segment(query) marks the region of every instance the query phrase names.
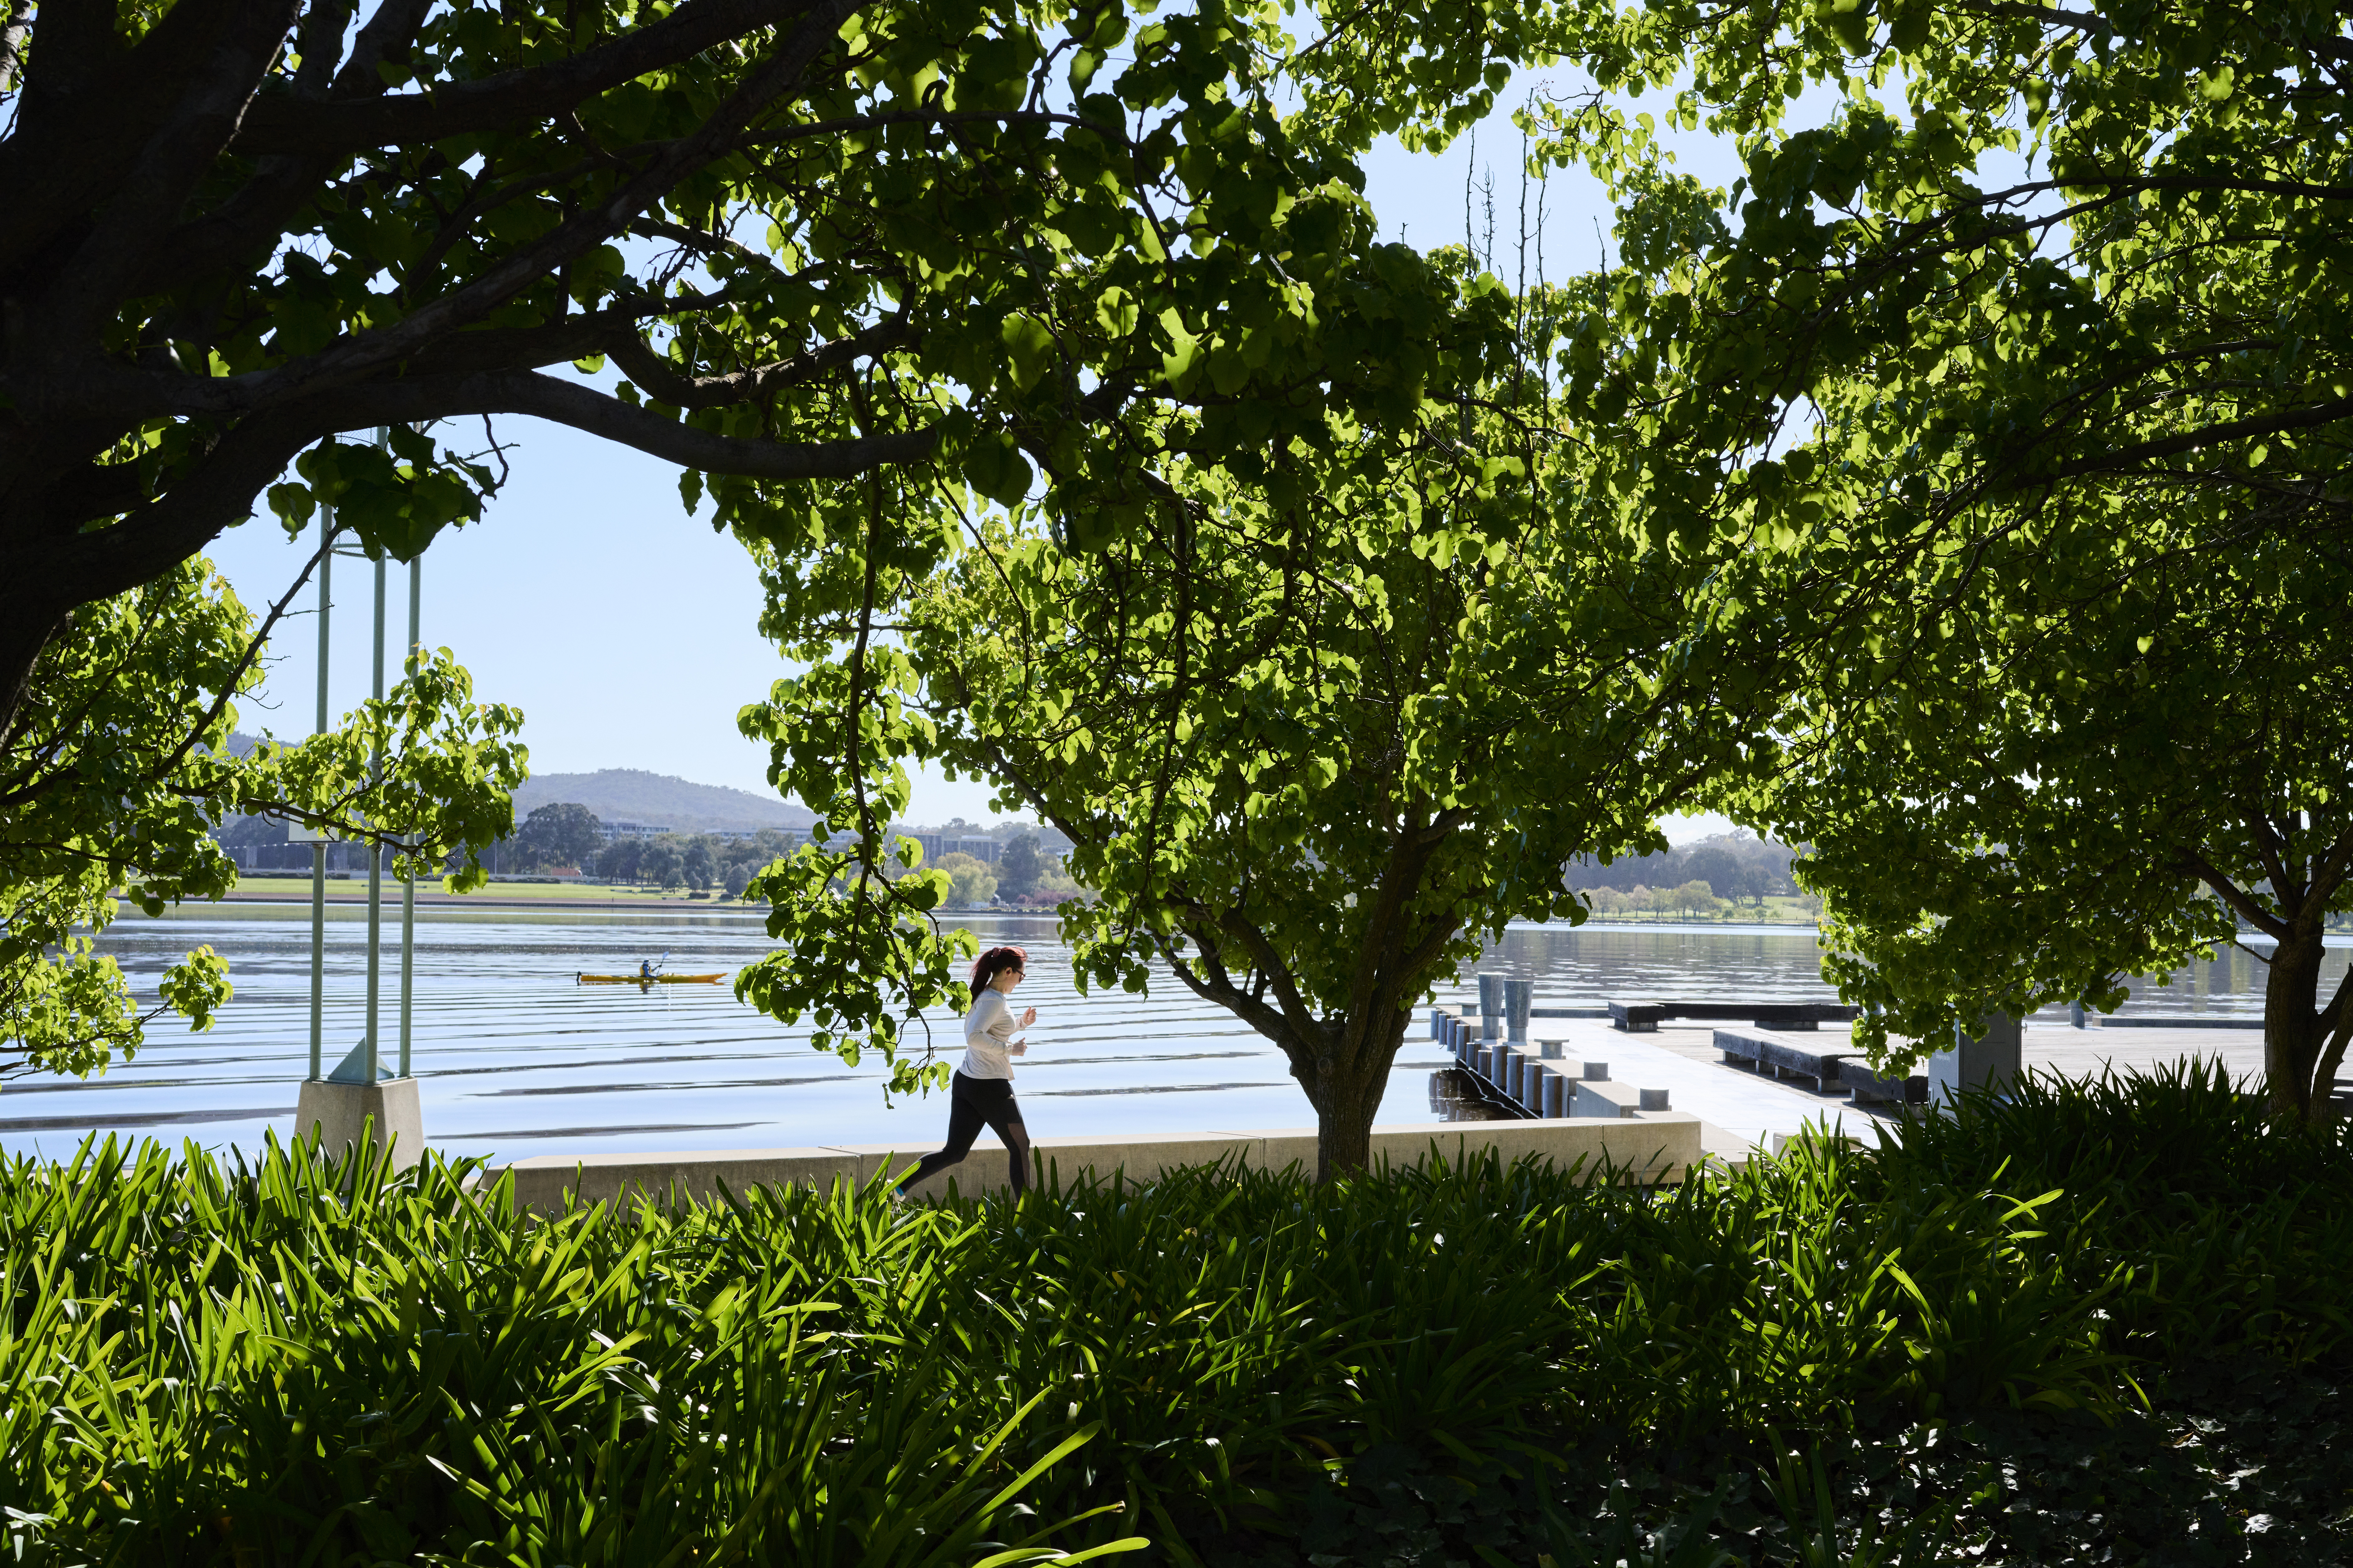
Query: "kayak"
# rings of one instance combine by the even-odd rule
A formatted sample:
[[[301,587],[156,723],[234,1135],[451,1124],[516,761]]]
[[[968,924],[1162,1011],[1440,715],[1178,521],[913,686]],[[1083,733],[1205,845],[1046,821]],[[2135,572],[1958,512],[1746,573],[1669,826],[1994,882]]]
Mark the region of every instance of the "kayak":
[[[693,974],[659,974],[649,976],[635,974],[591,974],[583,973],[575,975],[576,984],[631,984],[644,985],[658,984],[711,984],[722,982],[726,976],[723,973]]]

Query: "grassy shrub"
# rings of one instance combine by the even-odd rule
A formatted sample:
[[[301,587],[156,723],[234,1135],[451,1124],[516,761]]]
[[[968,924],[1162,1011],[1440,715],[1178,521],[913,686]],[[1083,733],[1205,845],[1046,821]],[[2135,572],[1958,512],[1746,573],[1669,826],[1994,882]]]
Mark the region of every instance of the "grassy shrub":
[[[1154,1560],[1440,1562],[1483,1546],[1502,1561],[1710,1561],[1726,1533],[1832,1540],[1856,1474],[1921,1518],[1983,1476],[1937,1470],[1935,1430],[2042,1419],[2079,1431],[2133,1418],[2153,1377],[2183,1355],[2258,1354],[2292,1364],[2335,1350],[2347,1270],[2343,1143],[2274,1137],[2212,1080],[2179,1078],[2029,1089],[1866,1154],[1820,1145],[1652,1194],[1525,1164],[1394,1173],[1327,1187],[1231,1169],[1187,1173],[1151,1186],[1050,1184],[1020,1204],[961,1202],[894,1214],[880,1191],[760,1190],[710,1205],[519,1216],[503,1187],[468,1191],[466,1167],[432,1161],[406,1174],[272,1149],[257,1168],[101,1144],[64,1168],[16,1163],[0,1173],[0,1500],[26,1562],[1006,1564],[1153,1543]],[[1633,1521],[1654,1504],[1689,1516],[1662,1535]]]

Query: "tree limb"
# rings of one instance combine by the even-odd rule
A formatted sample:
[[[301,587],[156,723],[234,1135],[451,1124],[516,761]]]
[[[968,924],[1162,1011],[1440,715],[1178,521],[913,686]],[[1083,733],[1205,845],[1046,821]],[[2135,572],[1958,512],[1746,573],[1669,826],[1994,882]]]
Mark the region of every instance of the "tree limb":
[[[501,73],[475,81],[439,83],[424,92],[355,100],[343,95],[322,104],[271,99],[257,104],[228,149],[236,154],[342,154],[395,143],[419,144],[459,134],[499,129],[519,119],[544,118],[655,70],[673,66],[746,34],[783,26],[816,8],[834,10],[822,0],[689,0],[661,19],[553,64]]]

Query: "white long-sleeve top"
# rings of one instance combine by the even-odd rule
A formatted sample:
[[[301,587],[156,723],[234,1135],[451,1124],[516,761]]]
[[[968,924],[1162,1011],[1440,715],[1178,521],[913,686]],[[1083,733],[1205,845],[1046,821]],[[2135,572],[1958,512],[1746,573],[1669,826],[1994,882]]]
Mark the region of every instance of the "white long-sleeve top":
[[[982,992],[965,1020],[966,1052],[960,1069],[965,1076],[977,1079],[1012,1079],[1014,1075],[1008,1052],[1017,1021],[1002,993],[989,987]]]

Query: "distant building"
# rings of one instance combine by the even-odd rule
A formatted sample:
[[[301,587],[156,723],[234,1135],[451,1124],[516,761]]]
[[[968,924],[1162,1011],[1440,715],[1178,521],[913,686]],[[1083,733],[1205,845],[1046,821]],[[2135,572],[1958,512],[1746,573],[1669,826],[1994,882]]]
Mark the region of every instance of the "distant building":
[[[672,829],[626,820],[612,820],[600,823],[606,842],[610,843],[625,839],[648,840]]]

